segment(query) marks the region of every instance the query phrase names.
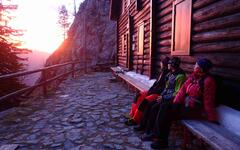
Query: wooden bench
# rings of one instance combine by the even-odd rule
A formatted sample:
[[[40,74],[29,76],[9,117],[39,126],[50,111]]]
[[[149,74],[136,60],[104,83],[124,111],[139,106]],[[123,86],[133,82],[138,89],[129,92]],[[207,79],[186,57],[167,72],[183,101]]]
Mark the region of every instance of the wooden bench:
[[[125,71],[117,67],[111,67],[111,69],[114,75],[116,76],[127,83],[129,85],[130,85],[136,89],[140,91],[147,91],[150,87],[150,86],[138,81],[137,79],[133,78],[130,76],[125,74]]]
[[[217,108],[217,109],[219,117],[219,121],[220,125],[214,124],[206,121],[194,120],[183,120],[181,121],[184,126],[194,135],[201,139],[210,145],[212,148],[220,150],[239,150],[240,148],[240,111],[235,110],[229,107],[222,105]],[[185,144],[185,148],[187,147],[186,144],[190,143],[189,142],[187,137],[184,142]],[[187,132],[186,129],[185,132]]]
[[[190,132],[198,138],[202,139],[204,141],[212,147],[212,148],[220,150],[236,150],[240,149],[240,111],[235,110],[229,107],[222,105],[217,108],[217,109],[219,117],[219,121],[220,125],[214,124],[207,121],[197,120],[182,120],[181,123],[184,127],[185,128],[184,133],[184,135],[188,135],[185,133],[190,131]],[[120,69],[121,68],[113,67],[111,69],[115,75],[125,81],[132,86],[140,91],[148,90],[150,88],[149,86],[144,84],[129,76],[124,74],[125,71]],[[184,137],[184,148],[186,148],[189,143],[189,139],[185,136]]]

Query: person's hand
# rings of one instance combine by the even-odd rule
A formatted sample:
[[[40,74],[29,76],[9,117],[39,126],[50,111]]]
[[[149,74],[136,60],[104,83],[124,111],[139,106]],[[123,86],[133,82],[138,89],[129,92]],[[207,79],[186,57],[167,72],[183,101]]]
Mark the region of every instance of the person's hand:
[[[159,97],[158,95],[157,102],[161,102],[162,100],[162,96],[160,95]]]

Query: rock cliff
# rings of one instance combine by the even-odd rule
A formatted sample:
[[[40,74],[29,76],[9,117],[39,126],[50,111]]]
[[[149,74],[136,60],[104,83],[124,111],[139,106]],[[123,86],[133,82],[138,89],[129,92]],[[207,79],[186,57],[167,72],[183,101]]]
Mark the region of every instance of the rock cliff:
[[[81,60],[87,60],[89,65],[93,66],[97,64],[108,64],[113,62],[115,57],[116,49],[116,22],[110,21],[109,16],[109,12],[110,0],[85,0],[80,6],[78,11],[72,24],[68,32],[68,37],[62,44],[47,60],[45,66],[56,64],[78,59]]]

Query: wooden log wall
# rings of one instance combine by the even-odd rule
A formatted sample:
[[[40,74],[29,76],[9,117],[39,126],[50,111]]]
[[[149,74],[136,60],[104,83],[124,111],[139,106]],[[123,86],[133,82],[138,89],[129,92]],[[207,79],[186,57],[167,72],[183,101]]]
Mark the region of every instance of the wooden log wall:
[[[122,36],[126,34],[127,30],[128,16],[128,11],[126,11],[127,0],[126,2],[126,0],[122,0],[124,4],[125,8],[124,7],[125,12],[123,14],[121,8],[119,13],[120,15],[120,16],[118,20],[117,21],[117,29],[118,27],[117,32],[118,30],[117,34],[118,46],[117,44],[118,48],[117,50],[118,54],[117,56],[118,61],[118,65],[122,67],[126,67],[127,65],[127,59],[126,55],[121,55],[123,54],[122,49],[122,48],[124,44],[122,41]],[[122,6],[121,2],[120,3]],[[124,49],[126,49],[125,47]]]
[[[128,46],[131,50],[132,56],[131,58],[133,71],[149,76],[149,72],[150,66],[149,68],[150,62],[150,29],[150,0],[142,0],[142,9],[139,11],[136,10],[136,0],[131,0],[130,6],[128,8],[127,5],[127,0],[124,0],[125,6],[125,12],[122,14],[120,16],[117,23],[118,23],[118,62],[120,66],[124,67],[128,66],[126,65],[127,59],[127,55],[122,56],[122,40],[121,36],[127,32],[128,32],[128,15],[132,15],[132,25],[131,29],[132,29],[130,37],[131,39],[131,45]],[[138,47],[138,26],[140,22],[144,22],[144,56],[137,53]]]
[[[224,88],[225,97],[223,97],[222,102],[223,103],[240,110],[240,40],[240,0],[193,0],[193,7],[192,30],[191,52],[191,56],[181,56],[182,62],[181,66],[187,73],[191,73],[196,60],[198,58],[204,57],[210,59],[214,63],[214,67],[212,71],[213,74],[222,77],[222,83],[221,83]],[[164,56],[170,56],[171,48],[172,12],[172,2],[175,0],[156,0],[156,6],[157,4],[156,13],[156,34],[157,32],[156,41],[156,50],[154,58],[154,65],[156,69],[160,68],[160,63],[159,59]]]

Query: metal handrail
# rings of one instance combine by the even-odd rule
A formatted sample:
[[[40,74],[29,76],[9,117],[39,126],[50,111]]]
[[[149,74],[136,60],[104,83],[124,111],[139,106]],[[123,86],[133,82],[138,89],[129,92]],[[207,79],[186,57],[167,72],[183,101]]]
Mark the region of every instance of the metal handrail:
[[[26,92],[34,89],[38,87],[43,86],[43,90],[44,96],[47,92],[47,83],[49,83],[58,79],[62,77],[67,75],[72,74],[72,77],[74,77],[75,70],[76,72],[82,68],[76,69],[74,69],[75,65],[75,64],[82,63],[84,62],[80,61],[70,61],[72,62],[68,62],[60,64],[50,66],[39,69],[28,71],[21,72],[4,75],[0,76],[0,81],[4,79],[9,79],[17,77],[22,77],[20,76],[28,75],[39,72],[42,72],[43,78],[42,82],[32,86],[24,88],[8,94],[1,97],[0,96],[0,101],[2,101],[9,98],[13,97],[18,96]],[[70,65],[72,65],[71,69],[72,70],[67,72],[56,76],[52,78],[48,79],[47,78],[46,74],[48,70],[54,69],[60,67],[68,65],[72,64]]]

